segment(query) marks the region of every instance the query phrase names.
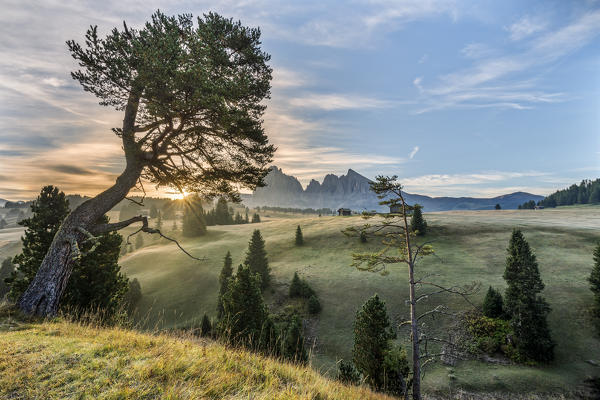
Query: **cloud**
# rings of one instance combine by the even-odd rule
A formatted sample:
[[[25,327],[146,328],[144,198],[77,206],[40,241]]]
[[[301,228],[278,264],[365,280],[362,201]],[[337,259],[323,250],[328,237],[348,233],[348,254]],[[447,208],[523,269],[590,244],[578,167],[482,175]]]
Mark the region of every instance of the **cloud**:
[[[509,32],[511,40],[516,41],[520,40],[533,34],[544,30],[548,24],[546,21],[538,17],[532,17],[526,16],[507,27],[505,29]]]
[[[55,87],[58,87],[67,86],[67,82],[64,80],[53,77],[49,77],[51,78],[46,78],[42,80],[42,83]]]
[[[302,97],[295,97],[290,99],[289,102],[290,106],[307,108],[320,109],[328,111],[339,110],[359,109],[378,108],[386,108],[393,107],[395,102],[357,95],[333,94],[310,94]]]
[[[49,165],[45,167],[46,169],[57,172],[70,175],[92,175],[96,172],[85,168],[71,165],[59,164],[57,165]]]
[[[415,113],[420,113],[449,108],[482,108],[486,107],[519,109],[520,110],[531,108],[540,103],[554,103],[570,99],[565,93],[541,90],[536,80],[539,76],[533,75],[540,71],[536,67],[548,65],[570,54],[591,42],[600,32],[600,9],[585,14],[577,19],[559,29],[544,34],[528,42],[521,53],[478,59],[472,67],[441,76],[439,85],[433,87],[423,88],[423,94],[420,100],[422,105]],[[510,76],[528,74],[531,76],[511,83]]]
[[[484,57],[489,56],[495,52],[488,46],[484,44],[480,43],[471,43],[462,48],[461,52],[465,57],[475,59]]]
[[[413,159],[415,155],[416,155],[420,148],[418,147],[420,146],[415,146],[412,151],[411,151],[409,155],[409,159]]]
[[[421,84],[423,78],[421,77],[417,77],[413,80],[413,84],[421,93],[423,90],[423,88]]]

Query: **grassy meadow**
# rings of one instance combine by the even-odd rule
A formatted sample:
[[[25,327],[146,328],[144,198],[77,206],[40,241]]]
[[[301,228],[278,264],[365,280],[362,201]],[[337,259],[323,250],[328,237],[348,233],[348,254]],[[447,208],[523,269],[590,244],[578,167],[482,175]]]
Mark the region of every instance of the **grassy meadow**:
[[[205,311],[214,317],[222,258],[228,250],[232,253],[234,265],[243,261],[246,245],[253,229],[260,229],[266,242],[274,284],[266,293],[267,301],[275,311],[284,304],[288,286],[294,272],[298,271],[316,290],[324,307],[320,316],[309,323],[313,366],[325,373],[333,371],[337,360],[351,357],[353,323],[355,312],[369,296],[377,293],[387,302],[388,310],[396,322],[402,321],[408,310],[404,302],[407,297],[405,266],[390,266],[388,276],[359,271],[349,266],[352,251],[371,250],[380,247],[374,242],[363,244],[340,233],[345,227],[363,222],[359,216],[348,217],[284,215],[266,212],[260,224],[209,227],[209,235],[195,239],[183,239],[182,244],[195,255],[207,257],[207,261],[200,262],[189,259],[172,244],[146,241],[147,246],[122,258],[123,269],[130,276],[140,280],[144,294],[141,306],[142,324],[150,328],[184,327],[196,323]],[[420,274],[435,273],[434,282],[446,285],[463,284],[478,280],[483,286],[473,302],[480,304],[489,285],[504,289],[503,271],[509,237],[513,227],[520,227],[536,253],[546,287],[544,295],[552,306],[549,322],[557,345],[555,363],[547,367],[501,366],[472,361],[460,363],[452,369],[439,365],[429,370],[425,379],[427,389],[443,392],[457,388],[479,391],[526,392],[530,391],[559,392],[571,390],[596,372],[586,359],[600,359],[600,343],[591,333],[587,309],[592,297],[586,280],[592,265],[592,250],[595,242],[600,239],[600,207],[589,206],[539,210],[462,211],[425,214],[431,229],[426,240],[432,240],[437,256],[424,259],[418,269]],[[468,309],[468,304],[457,298],[446,296],[431,300],[422,307],[443,303],[455,310]],[[426,321],[429,332],[444,333],[447,320]],[[295,225],[301,225],[306,243],[301,248],[294,245]],[[172,226],[167,220],[162,226]]]
[[[340,233],[346,227],[363,223],[360,217],[307,216],[261,212],[262,223],[210,227],[207,236],[190,239],[180,238],[183,246],[194,255],[206,257],[207,261],[196,261],[189,258],[173,244],[144,235],[145,247],[125,255],[121,260],[122,267],[129,277],[140,280],[144,296],[141,302],[138,326],[145,329],[181,328],[198,323],[204,312],[215,317],[219,274],[226,251],[231,251],[235,266],[243,261],[247,243],[253,230],[260,229],[265,238],[274,283],[264,294],[272,312],[288,304],[286,297],[289,283],[295,271],[307,280],[319,295],[324,310],[307,324],[312,367],[326,374],[334,374],[339,358],[350,359],[353,341],[352,327],[356,310],[376,292],[386,301],[389,313],[396,323],[402,321],[409,311],[405,303],[408,290],[405,265],[391,265],[387,276],[359,271],[349,266],[352,252],[379,249],[379,244],[373,241],[363,244]],[[552,307],[548,321],[557,344],[554,364],[542,367],[491,364],[477,361],[463,361],[452,367],[437,364],[427,370],[424,386],[428,393],[446,393],[458,390],[511,394],[544,393],[569,393],[578,389],[589,376],[600,375],[600,370],[586,360],[600,360],[600,340],[593,337],[588,308],[593,298],[587,281],[592,265],[593,246],[600,238],[600,206],[581,206],[539,210],[466,211],[425,213],[430,229],[426,239],[432,241],[437,254],[420,262],[417,275],[436,274],[431,280],[444,285],[466,284],[475,281],[481,282],[481,290],[472,300],[480,305],[489,285],[505,290],[505,283],[502,277],[508,242],[513,227],[520,228],[536,253],[542,278],[546,286],[543,294]],[[442,302],[454,310],[466,310],[470,306],[458,297],[442,296],[421,303],[424,310]],[[425,321],[427,333],[444,335],[449,327],[447,319]],[[306,245],[299,247],[293,245],[296,225],[302,226]],[[401,330],[399,337],[407,346],[408,333]],[[173,221],[162,221],[168,234]]]

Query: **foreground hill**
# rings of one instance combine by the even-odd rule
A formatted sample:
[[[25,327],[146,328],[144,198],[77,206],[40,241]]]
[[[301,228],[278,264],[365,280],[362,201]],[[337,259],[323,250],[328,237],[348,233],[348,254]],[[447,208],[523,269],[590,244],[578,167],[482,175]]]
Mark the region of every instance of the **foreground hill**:
[[[325,378],[312,369],[282,363],[247,352],[228,348],[214,342],[163,335],[150,335],[122,329],[99,329],[66,322],[50,322],[23,324],[9,318],[0,316],[0,399],[241,399],[365,399],[382,400],[391,398],[374,393],[363,387],[348,387]]]
[[[341,207],[350,208],[354,210],[371,210],[388,211],[379,204],[379,199],[370,189],[370,180],[350,168],[346,175],[338,176],[331,174],[325,176],[322,183],[312,180],[304,190],[297,178],[286,174],[280,169],[274,166],[270,170],[265,180],[267,186],[256,189],[253,194],[245,197],[244,203],[250,206],[270,206],[300,208],[327,208],[336,209]],[[407,201],[411,204],[417,203],[423,206],[425,211],[472,210],[492,210],[497,203],[504,209],[516,209],[519,205],[531,200],[538,202],[545,197],[523,192],[514,193],[490,198],[456,197],[433,197],[415,194],[405,193]]]

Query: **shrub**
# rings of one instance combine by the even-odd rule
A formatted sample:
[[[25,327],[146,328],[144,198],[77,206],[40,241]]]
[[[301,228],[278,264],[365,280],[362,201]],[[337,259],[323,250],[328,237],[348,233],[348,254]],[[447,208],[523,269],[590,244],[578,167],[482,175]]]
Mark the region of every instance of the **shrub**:
[[[308,312],[311,314],[317,314],[321,312],[322,308],[320,303],[318,299],[315,295],[313,295],[309,298],[308,303]]]
[[[347,384],[358,385],[360,382],[360,374],[354,365],[351,361],[340,360],[338,367],[338,374],[337,379],[342,382]]]
[[[312,296],[317,294],[315,292],[305,280],[300,278],[295,271],[289,290],[289,296],[292,298],[299,297],[308,299]]]
[[[503,299],[501,293],[490,286],[487,293],[483,303],[482,309],[483,313],[486,317],[493,318],[499,318],[503,316]]]

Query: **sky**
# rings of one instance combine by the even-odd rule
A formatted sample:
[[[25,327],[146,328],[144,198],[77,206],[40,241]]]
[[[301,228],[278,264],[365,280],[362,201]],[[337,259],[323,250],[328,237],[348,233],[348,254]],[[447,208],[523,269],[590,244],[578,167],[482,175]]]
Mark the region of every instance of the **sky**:
[[[122,121],[121,113],[99,105],[96,97],[83,91],[69,74],[78,67],[67,52],[65,40],[74,39],[81,42],[87,28],[95,24],[103,35],[126,20],[128,26],[141,26],[157,8],[168,14],[216,12],[262,30],[263,49],[270,54],[274,76],[264,124],[269,140],[278,147],[273,163],[306,184],[312,179],[322,180],[326,173],[343,174],[350,168],[370,178],[380,174],[397,175],[408,192],[436,196],[471,196],[488,197],[519,191],[545,195],[580,180],[600,177],[600,1],[523,1],[398,0],[310,1],[227,0],[223,1],[83,1],[3,0],[0,24],[0,198],[12,200],[34,198],[44,184],[54,184],[67,193],[95,195],[112,184],[124,165],[119,139],[110,131]],[[170,194],[169,189],[146,188],[153,194]]]

